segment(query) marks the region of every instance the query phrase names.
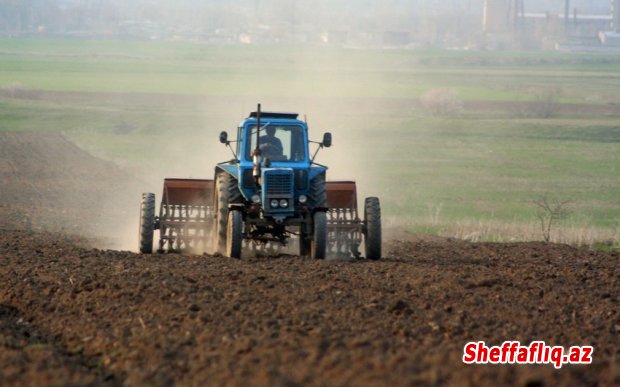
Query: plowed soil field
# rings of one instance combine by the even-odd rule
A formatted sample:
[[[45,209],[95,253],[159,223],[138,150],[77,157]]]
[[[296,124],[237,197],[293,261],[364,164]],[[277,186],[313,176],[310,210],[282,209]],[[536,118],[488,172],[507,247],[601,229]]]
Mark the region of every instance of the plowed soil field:
[[[93,219],[117,218],[123,215],[104,203],[113,195],[115,185],[131,184],[132,178],[111,164],[91,156],[55,134],[0,134],[0,217],[0,384],[13,385],[171,385],[516,385],[620,385],[620,255],[602,253],[583,248],[534,242],[508,244],[470,243],[457,240],[421,238],[401,233],[402,238],[385,242],[384,259],[376,262],[331,260],[318,261],[285,255],[234,260],[218,256],[165,254],[141,255],[132,252],[93,248]],[[527,344],[538,339],[550,345],[594,345],[592,365],[566,365],[557,371],[552,365],[463,365],[462,360],[464,343],[482,340],[493,346],[512,339]]]

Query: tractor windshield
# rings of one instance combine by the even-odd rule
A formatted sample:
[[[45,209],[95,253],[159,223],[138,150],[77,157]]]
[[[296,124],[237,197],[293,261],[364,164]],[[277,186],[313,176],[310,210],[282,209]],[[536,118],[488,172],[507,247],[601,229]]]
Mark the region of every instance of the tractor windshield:
[[[260,149],[264,158],[268,158],[272,161],[281,161],[296,162],[305,160],[305,152],[303,132],[302,128],[298,126],[266,125],[268,126],[261,126],[260,133]],[[247,160],[251,160],[252,150],[256,148],[256,126],[252,126],[247,132],[246,147],[245,154]]]

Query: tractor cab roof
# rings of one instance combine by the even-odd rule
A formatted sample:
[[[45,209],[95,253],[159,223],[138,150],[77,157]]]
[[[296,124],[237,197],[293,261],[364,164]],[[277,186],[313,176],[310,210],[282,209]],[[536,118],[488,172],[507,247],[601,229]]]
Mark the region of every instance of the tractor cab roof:
[[[269,118],[278,119],[297,119],[298,115],[297,113],[275,112],[261,112],[261,119],[271,119]],[[257,118],[257,112],[255,111],[250,113],[248,118]]]

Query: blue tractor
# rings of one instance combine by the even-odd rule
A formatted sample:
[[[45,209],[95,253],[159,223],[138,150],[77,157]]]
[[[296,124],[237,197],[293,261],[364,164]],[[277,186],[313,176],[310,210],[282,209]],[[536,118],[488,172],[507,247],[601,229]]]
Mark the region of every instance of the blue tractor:
[[[294,242],[300,255],[320,259],[330,256],[361,256],[360,247],[364,242],[366,259],[379,259],[381,255],[381,215],[379,199],[373,196],[364,200],[364,219],[358,216],[356,185],[353,181],[326,181],[327,167],[314,162],[319,149],[331,147],[331,133],[325,133],[321,142],[309,141],[307,124],[294,113],[261,112],[259,103],[257,110],[244,119],[237,129],[237,140],[229,140],[227,132],[221,132],[218,140],[232,150],[233,160],[216,164],[214,180],[182,179],[165,179],[159,216],[155,216],[155,195],[151,193],[143,194],[141,206],[140,231],[140,252],[152,253],[154,231],[159,230],[159,251],[190,250],[196,252],[211,250],[232,258],[241,258],[243,247],[282,246]],[[316,149],[311,153],[311,144],[316,144]]]

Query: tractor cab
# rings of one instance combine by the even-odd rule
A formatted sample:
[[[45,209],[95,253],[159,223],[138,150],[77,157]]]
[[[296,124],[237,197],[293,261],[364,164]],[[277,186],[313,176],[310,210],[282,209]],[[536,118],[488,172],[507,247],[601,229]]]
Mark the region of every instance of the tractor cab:
[[[299,120],[297,113],[280,113],[255,111],[241,122],[237,131],[235,159],[217,166],[237,177],[239,191],[247,203],[252,203],[260,212],[260,216],[273,218],[277,223],[282,223],[288,218],[303,218],[302,212],[307,211],[308,196],[311,180],[326,172],[326,167],[312,164],[309,151],[308,126],[304,121]],[[221,134],[222,143],[228,144],[227,134]],[[332,144],[317,143],[319,147],[324,147]]]
[[[256,112],[252,112],[250,117],[242,122],[239,128],[239,137],[244,139],[238,143],[237,154],[244,154],[243,160],[252,162],[252,156],[253,152],[257,147],[257,131],[258,133],[258,140],[263,159],[271,162],[300,163],[309,164],[308,153],[308,140],[307,136],[308,130],[306,123],[297,119],[297,114],[289,113],[263,113],[263,118],[266,122],[262,123],[260,128],[257,127]]]

